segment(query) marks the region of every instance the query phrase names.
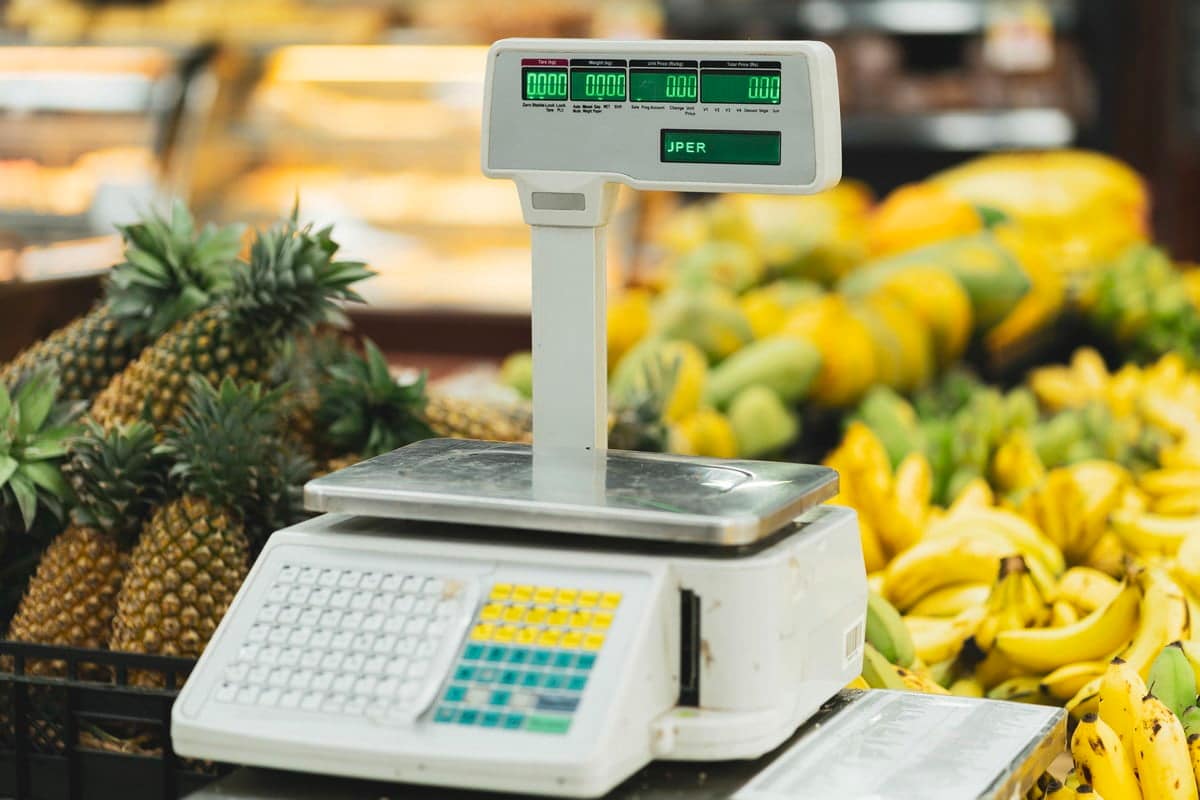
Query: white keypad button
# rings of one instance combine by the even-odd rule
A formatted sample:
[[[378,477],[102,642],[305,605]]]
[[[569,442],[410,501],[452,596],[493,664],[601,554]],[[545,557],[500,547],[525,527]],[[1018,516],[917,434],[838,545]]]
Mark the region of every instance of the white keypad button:
[[[286,602],[291,590],[288,584],[278,583],[267,592],[266,599],[268,603],[282,603]]]
[[[364,574],[360,584],[361,588],[374,591],[380,587],[383,577],[382,573],[369,572]]]
[[[294,624],[298,621],[301,609],[295,606],[285,606],[280,611],[278,619],[279,624],[288,625]]]
[[[338,582],[338,586],[344,589],[351,589],[358,587],[360,579],[360,573],[353,571],[344,571],[341,576]]]
[[[352,592],[342,589],[332,593],[328,605],[333,608],[343,610],[349,607],[350,601],[353,596]]]
[[[294,582],[297,578],[300,571],[298,567],[289,564],[282,566],[278,574],[278,582],[286,584]]]
[[[282,694],[279,703],[279,705],[283,708],[293,709],[298,707],[302,696],[300,692],[296,691],[287,691]]]
[[[302,606],[308,603],[312,591],[307,587],[302,585],[294,588],[287,594],[287,603],[295,605]]]
[[[315,711],[319,709],[324,698],[322,694],[318,693],[305,693],[300,703],[301,710],[310,711]]]
[[[326,569],[321,571],[318,581],[318,586],[330,588],[338,586],[338,580],[340,573],[336,570]]]
[[[299,580],[299,584],[311,586],[316,584],[320,573],[320,569],[313,567],[306,567],[300,571]]]

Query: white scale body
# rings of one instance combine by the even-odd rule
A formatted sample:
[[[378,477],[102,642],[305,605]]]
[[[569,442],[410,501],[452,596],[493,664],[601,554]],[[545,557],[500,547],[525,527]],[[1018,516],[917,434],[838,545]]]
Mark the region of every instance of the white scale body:
[[[528,794],[599,797],[653,759],[712,760],[756,758],[778,746],[860,671],[867,585],[854,512],[820,503],[836,493],[836,474],[822,467],[606,451],[603,238],[617,182],[641,188],[802,193],[825,189],[840,177],[837,95],[832,53],[818,43],[635,42],[504,40],[488,53],[482,165],[486,174],[515,179],[533,235],[534,447],[452,440],[420,442],[314,481],[305,490],[310,509],[330,512],[272,536],[174,706],[172,745],[180,755],[302,771]]]

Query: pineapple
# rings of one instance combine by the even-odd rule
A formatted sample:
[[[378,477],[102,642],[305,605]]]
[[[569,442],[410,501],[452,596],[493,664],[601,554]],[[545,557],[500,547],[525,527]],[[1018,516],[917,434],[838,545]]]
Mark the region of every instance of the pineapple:
[[[313,233],[310,225],[298,229],[294,212],[291,219],[259,235],[253,245],[248,266],[234,271],[232,289],[202,311],[182,320],[147,348],[94,399],[90,415],[106,428],[131,422],[145,414],[160,431],[178,418],[189,397],[189,375],[196,372],[215,384],[228,377],[241,381],[265,381],[270,375],[286,341],[297,332],[315,327],[319,322],[341,319],[337,299],[362,300],[349,286],[372,274],[362,263],[332,260],[338,247],[330,237],[328,228]]]
[[[496,405],[469,401],[432,390],[427,390],[421,416],[436,435],[443,437],[529,443],[532,439],[532,414],[526,406],[503,407]]]
[[[634,383],[631,390],[623,394],[619,403],[615,405],[609,415],[608,442],[610,449],[664,452],[668,449],[669,431],[664,419],[664,413],[674,389],[680,364],[678,360],[667,363],[663,358],[652,358],[642,368],[642,379]]]
[[[142,528],[118,600],[110,648],[122,651],[198,658],[248,572],[250,546],[245,527],[245,511],[277,491],[278,472],[270,468],[274,453],[282,449],[274,409],[279,394],[264,392],[258,383],[237,384],[227,377],[217,389],[196,375],[188,384],[188,400],[160,449],[173,461],[168,477],[173,498],[160,506]],[[140,683],[151,682],[148,676],[130,677]]]
[[[33,643],[98,649],[107,646],[116,609],[116,600],[126,565],[128,548],[157,497],[162,459],[154,455],[154,430],[141,421],[130,427],[106,434],[92,422],[85,434],[72,442],[70,459],[62,469],[76,497],[72,523],[47,546],[9,630],[9,638]],[[34,674],[61,674],[62,665],[49,662],[31,662],[27,669]]]
[[[15,387],[41,365],[56,364],[63,384],[64,400],[89,400],[149,344],[170,326],[206,304],[227,282],[240,245],[240,228],[206,228],[197,234],[192,219],[182,204],[175,205],[170,220],[155,216],[144,222],[120,228],[125,244],[125,262],[114,266],[106,281],[104,297],[88,312],[21,353],[0,368],[0,385]]]

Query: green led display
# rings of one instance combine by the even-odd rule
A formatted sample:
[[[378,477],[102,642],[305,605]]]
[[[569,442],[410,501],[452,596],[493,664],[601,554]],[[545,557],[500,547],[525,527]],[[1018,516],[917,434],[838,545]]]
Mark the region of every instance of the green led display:
[[[523,84],[522,97],[526,100],[566,100],[568,83],[567,69],[525,68],[523,72]]]
[[[698,79],[696,70],[679,71],[631,69],[630,74],[630,100],[634,102],[672,102],[689,103],[696,102],[698,94]]]
[[[661,161],[671,163],[723,164],[746,165],[781,165],[781,133],[777,131],[741,131],[677,130],[663,129],[661,133]]]
[[[779,72],[716,71],[706,70],[701,73],[701,101],[707,103],[768,104],[780,104],[781,77]]]
[[[626,97],[626,74],[624,69],[617,70],[607,69],[572,69],[571,74],[571,101],[624,101]]]

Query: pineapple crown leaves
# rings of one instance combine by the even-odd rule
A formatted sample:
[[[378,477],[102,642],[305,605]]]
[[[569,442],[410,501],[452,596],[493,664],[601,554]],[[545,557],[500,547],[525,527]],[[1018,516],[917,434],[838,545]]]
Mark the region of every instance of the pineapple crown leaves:
[[[303,504],[303,486],[313,475],[315,468],[313,461],[303,454],[287,448],[280,448],[273,451],[265,471],[263,484],[259,494],[259,501],[249,506],[245,512],[245,527],[252,546],[256,549],[260,548],[272,532],[299,522],[306,516]]]
[[[192,375],[189,384],[189,400],[177,422],[167,432],[156,452],[170,459],[169,481],[179,493],[201,496],[215,505],[243,515],[250,505],[263,501],[270,488],[272,462],[282,445],[278,433],[277,407],[280,399],[279,391],[265,391],[257,381],[239,385],[226,377],[217,388],[199,375]]]
[[[34,373],[12,393],[0,384],[0,528],[7,527],[16,511],[26,532],[32,528],[42,507],[61,520],[63,513],[63,504],[71,494],[61,471],[71,438],[79,431],[75,421],[79,412],[78,406],[56,403],[60,386],[58,375],[52,368],[43,368]]]
[[[297,330],[310,329],[323,322],[345,325],[345,318],[337,304],[341,300],[363,302],[351,285],[374,274],[363,262],[333,260],[339,246],[331,238],[331,226],[314,232],[310,224],[298,228],[295,209],[292,216],[284,222],[260,233],[252,245],[247,267],[235,271],[229,302],[237,321],[253,326],[257,335],[278,338]]]
[[[372,457],[434,435],[422,417],[426,399],[424,374],[409,384],[400,384],[391,376],[385,357],[372,341],[364,339],[364,356],[354,355],[342,362],[328,366],[329,379],[320,389],[321,401],[317,414],[318,423],[333,450],[342,453],[354,453],[364,457]]]
[[[96,422],[89,420],[83,432],[71,441],[69,458],[62,471],[74,494],[75,506],[71,514],[78,524],[95,527],[116,536],[123,545],[128,545],[161,496],[167,469],[167,460],[156,451],[156,432],[152,426],[142,421],[107,431]]]
[[[242,226],[215,227],[210,225],[197,232],[194,221],[183,202],[176,200],[168,217],[154,214],[144,221],[119,228],[125,242],[125,261],[113,268],[106,286],[107,299],[112,313],[128,329],[143,331],[152,336],[158,336],[180,320],[208,304],[213,297],[228,290],[241,245]]]

